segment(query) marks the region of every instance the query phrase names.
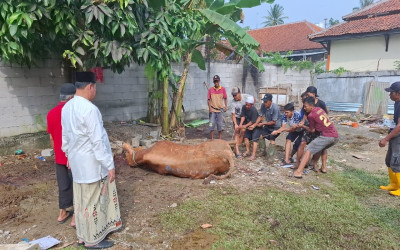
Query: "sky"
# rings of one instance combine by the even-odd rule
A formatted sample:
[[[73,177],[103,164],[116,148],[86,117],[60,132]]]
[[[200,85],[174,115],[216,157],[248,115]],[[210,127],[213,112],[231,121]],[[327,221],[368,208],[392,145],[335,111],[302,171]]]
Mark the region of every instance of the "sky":
[[[274,4],[280,4],[284,9],[284,16],[289,17],[283,21],[286,23],[291,23],[306,20],[317,25],[319,23],[323,24],[325,18],[330,19],[331,17],[340,21],[342,21],[342,17],[352,12],[353,8],[359,6],[359,0],[275,0]],[[243,24],[239,24],[243,27],[250,26],[251,29],[263,28],[262,23],[266,20],[262,17],[266,17],[271,5],[265,3],[260,6],[248,9],[244,9],[245,19]]]

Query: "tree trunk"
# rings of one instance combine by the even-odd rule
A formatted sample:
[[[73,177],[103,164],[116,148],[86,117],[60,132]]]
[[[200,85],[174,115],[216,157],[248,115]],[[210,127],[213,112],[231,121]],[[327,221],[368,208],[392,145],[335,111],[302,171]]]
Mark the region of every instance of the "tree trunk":
[[[171,115],[170,128],[173,129],[180,125],[181,125],[182,119],[181,121],[182,113],[182,107],[185,89],[185,86],[188,73],[190,64],[191,63],[192,53],[188,51],[184,65],[184,69],[181,77],[179,81],[179,85],[178,90],[175,96],[174,105],[171,111]]]
[[[162,112],[161,116],[162,120],[161,122],[162,128],[162,133],[163,135],[167,135],[169,134],[169,130],[168,107],[168,76],[164,78],[163,83],[163,90],[162,97],[163,95],[162,102]]]
[[[148,122],[153,123],[159,123],[160,111],[160,106],[159,89],[160,89],[159,82],[156,77],[151,77],[153,78],[148,78],[149,87],[148,92],[148,109],[147,116]]]

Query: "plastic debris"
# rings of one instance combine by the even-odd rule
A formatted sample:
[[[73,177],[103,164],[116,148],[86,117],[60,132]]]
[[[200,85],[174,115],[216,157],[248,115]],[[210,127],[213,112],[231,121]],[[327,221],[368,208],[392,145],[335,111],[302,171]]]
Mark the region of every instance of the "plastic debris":
[[[50,236],[47,236],[30,242],[32,244],[39,244],[41,249],[48,249],[62,242]]]
[[[192,123],[186,124],[185,123],[185,127],[193,127],[195,128],[201,126],[201,125],[209,123],[209,120],[207,119],[205,120],[197,120],[190,122]]]
[[[316,186],[312,185],[312,188],[315,190],[319,190],[320,188]]]
[[[46,161],[46,159],[42,156],[37,156],[36,158],[42,161]]]
[[[45,157],[52,157],[50,156],[54,155],[54,150],[52,149],[45,149],[41,151],[41,155]]]
[[[15,151],[15,155],[19,155],[23,154],[23,150],[22,149],[18,149],[16,150]]]

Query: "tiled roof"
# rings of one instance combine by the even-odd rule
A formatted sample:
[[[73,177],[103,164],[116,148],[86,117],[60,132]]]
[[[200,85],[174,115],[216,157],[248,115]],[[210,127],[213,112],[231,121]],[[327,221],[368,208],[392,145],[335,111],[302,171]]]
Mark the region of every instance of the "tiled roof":
[[[353,12],[343,17],[343,20],[347,21],[348,20],[364,18],[373,16],[380,15],[388,14],[392,12],[400,12],[400,1],[398,0],[382,0],[374,3],[362,9]]]
[[[387,32],[400,31],[400,0],[381,0],[365,8],[347,15],[343,18],[346,22],[333,26],[324,31],[309,35],[310,40],[319,41],[329,40],[346,36],[368,35],[379,32]]]
[[[253,30],[248,31],[249,34],[258,41],[262,50],[266,52],[280,52],[302,50],[319,49],[323,48],[319,43],[308,41],[308,35],[322,30],[323,29],[307,21],[302,21],[300,22],[292,23],[274,26]]]

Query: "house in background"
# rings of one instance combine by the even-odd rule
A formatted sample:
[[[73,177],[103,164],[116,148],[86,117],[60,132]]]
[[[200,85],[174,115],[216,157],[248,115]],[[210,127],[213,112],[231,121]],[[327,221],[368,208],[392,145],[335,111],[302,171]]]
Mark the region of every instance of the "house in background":
[[[328,51],[327,70],[334,70],[343,67],[344,69],[356,72],[369,71],[396,70],[395,61],[400,60],[400,0],[381,0],[366,7],[343,17],[344,22],[327,29],[313,34],[309,36],[310,41],[321,43]]]
[[[325,48],[320,44],[312,42],[308,39],[309,35],[323,30],[322,28],[307,21],[296,22],[268,27],[247,31],[249,34],[258,41],[263,52],[278,52],[284,55],[290,51],[294,52],[289,57],[295,60],[323,61],[327,52]]]

